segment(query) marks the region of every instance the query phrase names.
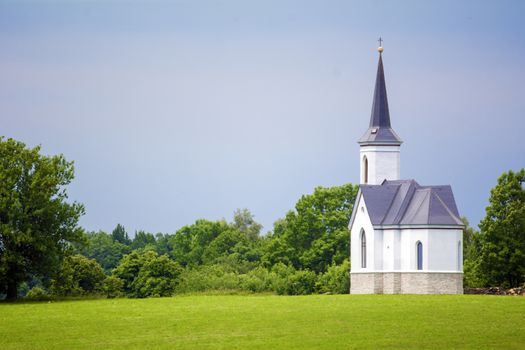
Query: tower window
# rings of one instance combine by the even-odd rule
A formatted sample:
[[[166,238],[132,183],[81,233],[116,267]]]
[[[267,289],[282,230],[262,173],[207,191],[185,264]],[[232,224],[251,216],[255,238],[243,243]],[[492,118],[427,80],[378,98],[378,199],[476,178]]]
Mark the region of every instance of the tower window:
[[[417,270],[423,270],[423,247],[421,242],[419,240],[416,244],[417,265]]]
[[[366,236],[364,230],[361,230],[361,268],[366,268],[367,259],[366,254]]]
[[[364,156],[363,161],[363,170],[364,184],[367,184],[368,182],[368,161],[366,156]]]

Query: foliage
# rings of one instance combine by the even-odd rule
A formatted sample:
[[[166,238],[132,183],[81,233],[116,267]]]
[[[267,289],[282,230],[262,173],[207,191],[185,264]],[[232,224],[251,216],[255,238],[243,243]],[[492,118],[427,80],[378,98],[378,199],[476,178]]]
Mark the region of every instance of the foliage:
[[[0,293],[6,292],[8,299],[16,299],[18,286],[32,275],[48,278],[59,265],[61,258],[70,247],[71,242],[81,242],[82,230],[78,225],[78,220],[84,213],[84,207],[78,203],[67,203],[66,187],[74,178],[74,163],[66,161],[62,155],[46,156],[40,154],[40,147],[28,148],[23,143],[10,139],[0,138]]]
[[[170,239],[169,245],[171,249],[171,257],[183,266],[195,266],[202,265],[204,252],[207,246],[224,231],[230,230],[230,226],[223,220],[214,222],[201,219],[203,220],[197,220],[193,225],[185,226],[176,232]]]
[[[134,250],[144,248],[154,248],[155,246],[156,240],[154,235],[150,233],[140,230],[135,233],[135,237],[133,239],[131,243],[131,248]]]
[[[115,241],[128,246],[132,243],[125,229],[121,224],[117,224],[111,235],[114,241]]]
[[[102,289],[107,298],[116,298],[120,297],[124,295],[123,290],[124,285],[124,281],[117,277],[113,276],[108,276],[103,282],[103,284]]]
[[[316,286],[316,291],[319,293],[344,294],[348,294],[350,289],[350,265],[349,260],[345,260],[341,265],[333,265],[329,267],[325,273],[319,275],[318,280]]]
[[[115,240],[113,235],[109,235],[102,231],[97,232],[90,232],[86,234],[86,244],[76,250],[77,252],[89,258],[95,259],[103,268],[108,273],[119,264],[118,263],[124,255],[131,252],[131,248],[127,245],[117,240]]]
[[[291,263],[296,269],[309,269],[318,273],[323,272],[332,264],[341,264],[344,260],[349,258],[349,233],[347,228],[353,205],[359,187],[350,184],[329,188],[317,187],[312,195],[303,195],[295,207],[295,211],[288,212],[284,219],[280,220],[275,223],[273,234],[268,239],[272,241],[277,238],[276,242],[266,242],[262,258],[264,266],[272,266],[279,262],[286,264]]]
[[[38,301],[42,301],[51,300],[52,298],[43,288],[36,286],[29,290],[25,297],[26,300]]]
[[[53,294],[64,296],[69,296],[91,294],[102,292],[102,283],[106,277],[100,265],[95,260],[87,258],[81,255],[73,255],[65,258],[61,267],[51,284],[51,290]]]
[[[481,280],[476,261],[478,257],[480,248],[480,233],[470,226],[466,217],[461,217],[462,221],[465,226],[463,233],[463,264],[464,282],[463,280],[464,287],[481,287],[485,283]]]
[[[154,251],[149,250],[147,251],[135,251],[125,256],[117,267],[113,271],[113,275],[123,281],[123,290],[127,296],[140,298],[152,296],[168,296],[172,295],[179,281],[179,276],[181,272],[180,266],[165,255],[160,256]]]
[[[490,192],[489,205],[486,209],[486,217],[481,221],[480,226],[479,256],[476,267],[486,285],[495,285],[505,287],[517,287],[525,282],[525,190],[523,186],[525,179],[525,168],[517,172],[510,171],[502,174],[498,179],[498,183]]]
[[[463,234],[463,256],[464,260],[474,260],[477,255],[476,247],[476,240],[478,239],[477,235],[480,233],[470,226],[468,219],[465,217],[460,217],[465,227]]]
[[[256,222],[253,216],[249,210],[245,208],[246,209],[238,209],[234,212],[234,216],[232,226],[234,228],[246,236],[248,239],[255,240],[259,237],[260,232],[262,228],[262,225]]]
[[[180,283],[175,290],[179,293],[203,292],[210,291],[225,291],[242,290],[241,285],[242,278],[241,275],[224,265],[205,265],[198,267],[184,269],[180,277]]]

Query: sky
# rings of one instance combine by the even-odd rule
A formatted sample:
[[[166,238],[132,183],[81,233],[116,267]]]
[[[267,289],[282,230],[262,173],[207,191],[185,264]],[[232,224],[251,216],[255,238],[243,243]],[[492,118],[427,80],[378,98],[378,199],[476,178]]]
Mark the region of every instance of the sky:
[[[170,233],[201,218],[230,220],[236,208],[248,208],[267,231],[303,196],[318,186],[335,186],[359,182],[359,149],[357,140],[368,128],[377,63],[378,36],[384,38],[384,63],[392,126],[404,141],[401,150],[401,177],[427,185],[451,184],[460,213],[475,227],[484,216],[490,191],[503,171],[525,168],[525,58],[525,26],[522,19],[525,7],[524,1],[272,1],[96,1],[0,1],[0,135],[22,141],[29,146],[41,145],[43,154],[60,154],[75,162],[75,179],[68,189],[70,200],[83,203],[87,211],[80,224],[88,230],[110,231],[120,222],[132,236],[135,230]]]

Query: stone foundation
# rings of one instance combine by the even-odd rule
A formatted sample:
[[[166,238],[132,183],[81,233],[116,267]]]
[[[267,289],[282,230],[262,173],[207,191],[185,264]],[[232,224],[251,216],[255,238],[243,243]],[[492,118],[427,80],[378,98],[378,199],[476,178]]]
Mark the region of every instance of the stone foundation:
[[[353,294],[463,294],[463,273],[421,272],[377,272],[373,273],[351,273],[351,284],[350,293]]]

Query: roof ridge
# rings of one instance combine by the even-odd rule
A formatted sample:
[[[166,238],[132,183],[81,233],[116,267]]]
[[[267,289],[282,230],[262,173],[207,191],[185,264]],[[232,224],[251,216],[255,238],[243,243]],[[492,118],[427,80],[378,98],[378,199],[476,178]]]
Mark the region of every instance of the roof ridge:
[[[388,216],[389,213],[392,208],[392,206],[397,195],[398,194],[401,187],[401,184],[395,184],[397,187],[396,191],[390,202],[389,206],[385,214],[385,215],[381,221],[381,225],[385,221]],[[385,181],[387,181],[386,178]]]
[[[441,198],[436,192],[432,191],[432,193],[443,206],[450,216],[455,219],[456,223],[461,223],[462,226],[463,224],[463,223],[460,218],[459,218],[452,212],[448,206]]]
[[[406,211],[417,189],[418,184],[415,180],[411,179],[412,180],[407,180],[407,181],[409,188],[407,189],[407,193],[400,206],[400,207],[399,211],[394,220],[395,224],[401,222],[404,218],[406,214]]]
[[[419,204],[417,205],[416,209],[413,214],[411,219],[416,216],[419,212],[423,204],[429,196],[429,191],[425,191],[425,189],[416,189],[414,192],[414,193],[418,191],[422,192],[426,192],[424,196],[421,200]],[[405,219],[406,212],[402,219]],[[427,219],[427,224],[428,222],[428,217]],[[429,203],[429,206],[430,208],[430,204]],[[430,199],[429,202],[430,203]]]

